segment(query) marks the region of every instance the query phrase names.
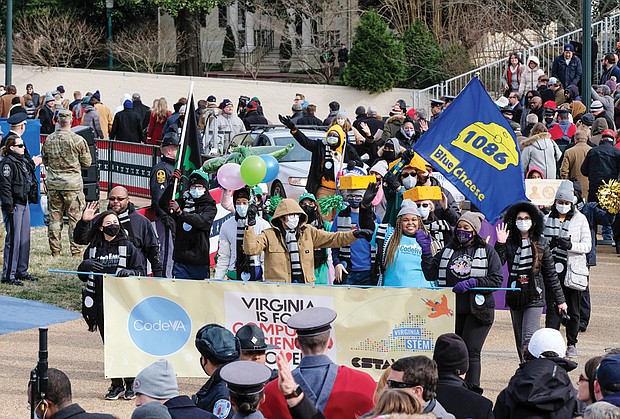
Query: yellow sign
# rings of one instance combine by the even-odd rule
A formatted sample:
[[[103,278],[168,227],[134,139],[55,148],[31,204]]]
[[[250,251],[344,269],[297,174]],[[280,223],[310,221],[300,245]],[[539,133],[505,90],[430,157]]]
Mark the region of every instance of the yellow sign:
[[[455,295],[448,289],[441,290],[398,288],[358,288],[221,281],[159,280],[148,278],[118,278],[105,276],[104,280],[105,336],[105,377],[122,377],[133,376],[153,362],[162,358],[168,359],[180,377],[206,377],[199,363],[200,355],[194,344],[195,334],[204,324],[217,323],[235,332],[244,324],[255,323],[264,331],[268,343],[276,345],[283,350],[293,369],[299,364],[301,353],[295,347],[296,332],[285,325],[291,314],[309,307],[318,306],[333,308],[338,314],[331,331],[335,344],[328,354],[336,363],[366,371],[377,380],[385,368],[401,357],[420,354],[432,357],[435,339],[443,333],[454,332]],[[267,365],[275,369],[275,351],[267,351]]]
[[[514,139],[505,128],[498,124],[494,123],[488,123],[476,122],[471,124],[461,131],[456,139],[452,141],[453,145],[470,154],[484,161],[493,167],[499,170],[504,170],[511,164],[517,167],[519,160],[519,156]]]

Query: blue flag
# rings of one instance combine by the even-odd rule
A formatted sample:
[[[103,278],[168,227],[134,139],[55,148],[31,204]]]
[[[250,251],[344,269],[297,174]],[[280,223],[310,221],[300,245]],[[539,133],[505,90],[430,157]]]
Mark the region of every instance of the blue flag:
[[[477,78],[473,78],[457,97],[416,143],[412,149],[424,158],[475,205],[485,216],[489,222],[494,223],[506,207],[518,201],[526,200],[524,179],[519,148],[513,131],[508,122],[500,112]]]

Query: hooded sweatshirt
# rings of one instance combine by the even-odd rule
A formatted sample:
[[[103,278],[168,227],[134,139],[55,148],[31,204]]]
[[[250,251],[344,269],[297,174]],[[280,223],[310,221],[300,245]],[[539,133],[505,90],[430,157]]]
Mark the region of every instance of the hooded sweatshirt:
[[[530,56],[527,63],[523,68],[521,75],[519,89],[519,93],[522,98],[525,94],[525,93],[531,90],[536,90],[539,77],[545,73],[539,66],[539,61],[538,57],[534,56]],[[530,69],[529,62],[533,62],[537,65],[534,69]]]
[[[530,137],[524,141],[524,147],[522,151],[522,163],[525,170],[527,171],[534,166],[541,168],[546,179],[556,179],[556,165],[561,157],[561,152],[557,144],[551,139],[551,135],[547,132],[543,132]]]

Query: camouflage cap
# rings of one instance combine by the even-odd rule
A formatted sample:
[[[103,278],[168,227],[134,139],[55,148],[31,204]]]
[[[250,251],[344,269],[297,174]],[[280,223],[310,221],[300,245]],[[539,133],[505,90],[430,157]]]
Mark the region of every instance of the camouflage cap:
[[[72,113],[70,110],[66,109],[61,109],[58,113],[58,118],[59,120],[63,120],[65,121],[71,119],[72,115]]]

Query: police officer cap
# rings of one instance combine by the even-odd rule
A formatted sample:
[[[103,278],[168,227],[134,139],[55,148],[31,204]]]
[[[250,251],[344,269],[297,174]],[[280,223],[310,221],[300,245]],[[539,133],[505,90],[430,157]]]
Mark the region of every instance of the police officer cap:
[[[271,374],[271,369],[263,364],[251,361],[235,361],[224,366],[220,371],[220,376],[228,385],[229,390],[235,393],[245,395],[250,395],[258,393],[263,390],[266,383],[270,380]]]
[[[567,109],[558,109],[557,112],[560,115],[567,115],[571,112]]]
[[[240,355],[240,347],[239,340],[228,330],[217,324],[209,324],[204,326],[197,332],[195,342],[196,347],[201,354],[207,358],[212,359],[219,364],[225,364],[237,360]]]
[[[167,146],[174,145],[178,146],[179,144],[179,137],[177,133],[173,131],[169,132],[168,132],[163,136],[161,146]]]
[[[456,97],[457,96],[450,95],[447,95],[443,96],[443,97],[445,101],[445,102],[449,102],[453,101]]]
[[[438,99],[431,99],[431,107],[441,106],[445,104],[446,103],[442,100]]]
[[[263,331],[257,326],[253,324],[246,324],[237,331],[236,336],[240,342],[241,350],[250,352],[255,351],[264,351],[268,349],[276,349],[277,346],[268,344],[266,343]]]
[[[298,336],[315,336],[331,329],[331,324],[337,316],[337,314],[334,310],[324,307],[311,307],[293,314],[287,321],[287,326],[297,331]]]
[[[21,125],[25,123],[27,119],[27,114],[23,112],[19,112],[12,115],[8,118],[8,121],[9,125],[13,126],[17,126]]]

